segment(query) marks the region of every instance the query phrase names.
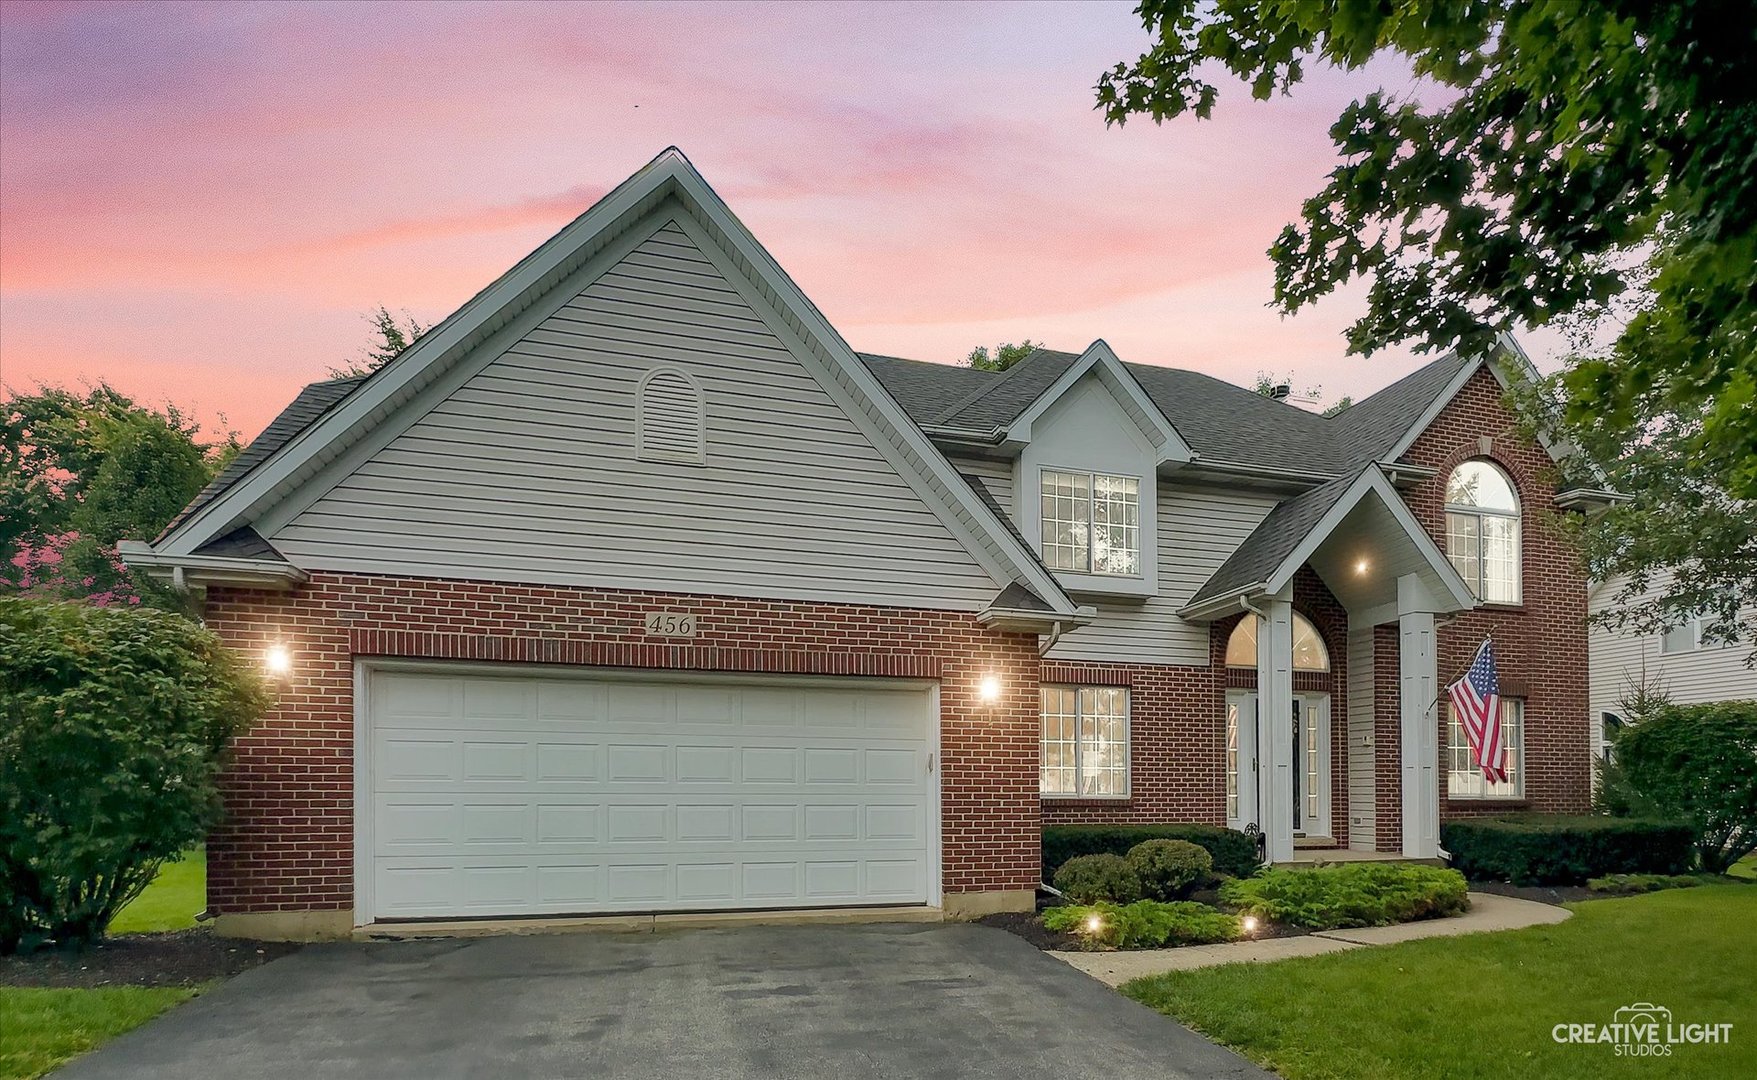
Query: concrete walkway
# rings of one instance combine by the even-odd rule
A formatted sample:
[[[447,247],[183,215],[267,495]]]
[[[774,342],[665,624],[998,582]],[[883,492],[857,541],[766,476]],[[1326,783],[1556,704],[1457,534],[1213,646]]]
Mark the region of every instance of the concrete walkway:
[[[1559,923],[1573,915],[1565,908],[1500,895],[1470,892],[1471,909],[1461,916],[1378,927],[1322,931],[1306,936],[1167,949],[1106,952],[1050,951],[1051,955],[1113,987],[1137,978],[1170,972],[1245,962],[1268,962],[1427,938],[1516,929]]]

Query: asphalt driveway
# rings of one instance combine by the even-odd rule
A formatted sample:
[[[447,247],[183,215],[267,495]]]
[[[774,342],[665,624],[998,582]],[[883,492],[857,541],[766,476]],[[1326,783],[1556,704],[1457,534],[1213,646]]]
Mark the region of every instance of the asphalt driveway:
[[[166,1077],[178,1080],[536,1078],[664,1077],[781,1080],[788,1078],[944,1077],[1266,1078],[1271,1075],[1002,931],[972,925],[892,925],[886,926],[762,927],[623,935],[593,934],[315,946],[247,973],[76,1061],[56,1076],[65,1080]]]

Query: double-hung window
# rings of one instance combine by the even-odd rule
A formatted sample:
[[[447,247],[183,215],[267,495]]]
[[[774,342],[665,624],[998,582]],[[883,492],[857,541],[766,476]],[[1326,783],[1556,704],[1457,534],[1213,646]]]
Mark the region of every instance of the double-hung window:
[[[1478,598],[1488,603],[1517,604],[1521,597],[1521,513],[1517,494],[1509,477],[1499,467],[1485,460],[1473,460],[1462,463],[1448,478],[1445,500],[1446,549],[1450,562]]]
[[[1122,798],[1129,795],[1129,693],[1127,689],[1107,687],[1042,686],[1041,695],[1040,791],[1044,796]]]
[[[1104,575],[1138,575],[1140,571],[1140,478],[1129,476],[1047,469],[1041,472],[1040,528],[1042,558],[1051,570]]]
[[[1469,742],[1459,718],[1448,703],[1448,795],[1455,798],[1520,798],[1523,794],[1524,771],[1523,764],[1524,700],[1502,696],[1500,700],[1501,740],[1505,751],[1506,781],[1502,783],[1489,783],[1475,762]]]

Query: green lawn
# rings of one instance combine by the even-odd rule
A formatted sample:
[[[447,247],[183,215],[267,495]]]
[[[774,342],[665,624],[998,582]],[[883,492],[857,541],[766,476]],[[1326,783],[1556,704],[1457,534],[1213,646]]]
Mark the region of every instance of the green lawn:
[[[150,1019],[171,1006],[198,994],[201,988],[154,988],[48,989],[0,987],[0,1080],[23,1080],[37,1076]],[[195,926],[194,916],[205,906],[205,855],[197,849],[178,862],[166,864],[150,886],[115,918],[110,931],[115,934],[177,930]]]
[[[1268,964],[1235,965],[1160,976],[1128,983],[1123,992],[1225,1043],[1292,1080],[1316,1078],[1489,1078],[1527,1076],[1558,1080],[1629,1076],[1757,1077],[1757,911],[1757,885],[1719,885],[1573,904],[1575,916],[1563,924],[1510,932],[1435,939]],[[1559,1023],[1611,1024],[1615,1010],[1640,1001],[1667,1006],[1676,1023],[1734,1023],[1729,1044],[1676,1046],[1667,1059],[1617,1057],[1611,1045],[1562,1045],[1551,1039],[1552,1026]]]
[[[0,1074],[4,1080],[26,1080],[40,1075],[111,1038],[133,1028],[200,991],[196,988],[161,988],[117,987],[96,989],[0,988]]]
[[[142,894],[120,912],[110,926],[110,934],[144,933],[186,929],[196,926],[195,917],[205,906],[206,870],[204,849],[197,849],[188,853],[179,861],[162,864],[158,875]]]

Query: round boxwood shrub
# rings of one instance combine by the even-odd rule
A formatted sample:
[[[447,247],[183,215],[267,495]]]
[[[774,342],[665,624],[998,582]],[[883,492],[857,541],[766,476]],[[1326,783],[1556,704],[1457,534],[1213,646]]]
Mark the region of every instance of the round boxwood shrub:
[[[1064,863],[1054,876],[1053,885],[1070,901],[1081,905],[1108,901],[1125,904],[1142,898],[1142,884],[1136,872],[1127,859],[1112,854],[1095,854],[1075,857]]]
[[[1172,839],[1145,840],[1131,848],[1126,857],[1141,882],[1143,892],[1150,900],[1171,901],[1183,899],[1212,873],[1213,859],[1204,848],[1188,841]]]
[[[0,934],[0,954],[45,944],[80,945],[101,935],[116,912],[150,882],[161,863],[200,841],[219,816],[217,778],[229,740],[267,707],[263,683],[209,631],[182,615],[149,609],[109,608],[0,596]]]

